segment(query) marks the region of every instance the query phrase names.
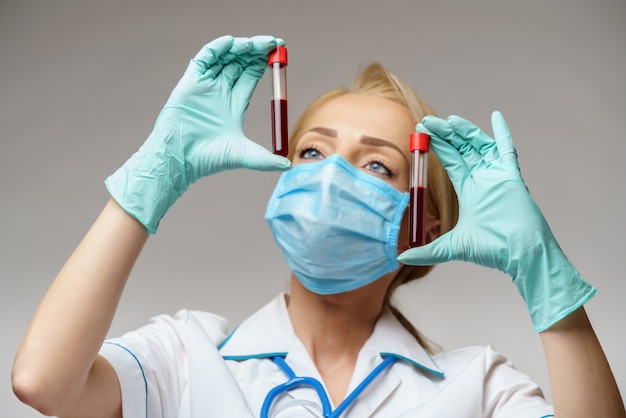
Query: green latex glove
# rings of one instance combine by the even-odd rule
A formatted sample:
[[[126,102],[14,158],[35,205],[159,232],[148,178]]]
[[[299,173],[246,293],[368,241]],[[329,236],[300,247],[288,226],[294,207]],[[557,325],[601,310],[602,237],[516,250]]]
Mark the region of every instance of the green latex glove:
[[[245,168],[266,171],[281,171],[291,168],[289,159],[273,154],[265,148],[250,140],[243,134],[243,120],[253,92],[267,66],[267,55],[278,44],[283,44],[282,40],[269,36],[260,36],[249,38],[236,38],[224,36],[209,43],[194,57],[157,118],[153,131],[138,151],[119,169],[104,182],[113,197],[128,213],[140,221],[150,233],[155,233],[161,219],[174,202],[199,178],[230,169]]]
[[[452,115],[446,120],[428,115],[415,130],[431,134],[431,146],[449,175],[458,197],[459,205],[459,220],[453,229],[427,245],[407,250],[397,258],[401,263],[412,265],[429,265],[454,260],[462,260],[497,269],[511,276],[527,305],[535,331],[543,331],[587,302],[595,294],[595,289],[582,278],[560,248],[539,208],[531,196],[521,176],[514,145],[505,120],[498,111],[492,114],[493,139],[471,122]]]

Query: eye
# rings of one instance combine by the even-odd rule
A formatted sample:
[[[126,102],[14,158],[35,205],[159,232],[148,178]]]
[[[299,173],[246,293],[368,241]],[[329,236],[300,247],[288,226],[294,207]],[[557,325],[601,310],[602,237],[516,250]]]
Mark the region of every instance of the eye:
[[[383,163],[377,160],[371,160],[365,165],[365,169],[373,172],[378,175],[385,177],[391,178],[395,176],[395,173],[390,169]]]
[[[299,150],[297,154],[300,159],[303,159],[307,160],[309,159],[320,160],[324,158],[321,152],[314,146],[306,146],[308,147],[301,149],[303,150]]]

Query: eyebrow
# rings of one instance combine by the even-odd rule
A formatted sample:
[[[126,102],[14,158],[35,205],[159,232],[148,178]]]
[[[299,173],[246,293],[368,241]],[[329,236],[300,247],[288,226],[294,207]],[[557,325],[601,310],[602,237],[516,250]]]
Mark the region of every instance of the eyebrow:
[[[327,136],[335,138],[337,137],[337,130],[324,127],[314,127],[307,131],[308,132],[316,132],[321,134]]]
[[[363,144],[381,147],[384,146],[392,148],[399,152],[408,163],[407,157],[397,145],[389,141],[380,138],[364,135],[360,137],[360,142]]]
[[[399,152],[408,163],[408,158],[397,145],[392,142],[379,138],[366,135],[362,135],[360,139],[360,143],[367,145],[381,147],[383,146],[392,148]],[[337,136],[337,130],[324,127],[314,127],[307,132],[316,132],[323,135],[334,138],[338,137]]]

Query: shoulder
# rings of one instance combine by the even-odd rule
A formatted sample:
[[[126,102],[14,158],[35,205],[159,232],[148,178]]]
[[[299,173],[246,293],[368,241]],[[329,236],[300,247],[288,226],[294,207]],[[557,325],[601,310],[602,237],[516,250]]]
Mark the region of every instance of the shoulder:
[[[545,403],[541,389],[528,375],[517,369],[509,359],[490,346],[478,346],[458,349],[438,354],[433,358],[445,373],[447,384],[469,384],[481,390],[485,399],[490,399],[494,402],[500,402],[504,399],[537,401],[541,404]]]
[[[159,330],[176,334],[181,335],[192,333],[202,335],[213,341],[215,345],[219,345],[229,333],[228,324],[226,319],[218,315],[211,313],[197,310],[181,309],[173,315],[168,315],[164,314],[152,317],[149,323],[145,328]]]
[[[494,357],[504,357],[492,347],[487,345],[488,346],[471,346],[459,348],[447,351],[439,352],[432,357],[439,362],[450,362],[455,364],[459,362],[464,363],[480,359],[488,360]]]
[[[471,346],[443,352],[436,354],[433,358],[440,367],[448,374],[456,374],[464,372],[472,371],[479,374],[486,374],[495,367],[505,367],[514,369],[514,366],[510,360],[490,346]]]
[[[177,416],[181,408],[188,407],[186,401],[190,395],[190,380],[201,382],[200,387],[205,387],[212,377],[223,379],[227,378],[228,372],[216,347],[225,339],[228,332],[226,321],[222,317],[206,312],[183,309],[172,315],[159,315],[152,318],[149,323],[120,337],[107,340],[100,349],[100,353],[114,369],[120,384],[124,416],[148,416],[148,410],[155,411],[157,415],[163,412],[163,416]]]
[[[226,320],[220,316],[206,312],[181,309],[173,315],[163,314],[152,317],[148,323],[134,330],[127,332],[119,337],[108,340],[104,343],[118,345],[133,350],[137,350],[145,352],[164,350],[185,351],[184,347],[200,342],[216,347],[225,339],[229,332]]]
[[[444,377],[421,382],[420,390],[423,401],[420,406],[420,412],[426,415],[437,416],[468,416],[505,417],[552,416],[552,407],[545,401],[541,389],[525,374],[515,369],[511,361],[490,346],[474,346],[438,353],[432,359],[444,373]]]

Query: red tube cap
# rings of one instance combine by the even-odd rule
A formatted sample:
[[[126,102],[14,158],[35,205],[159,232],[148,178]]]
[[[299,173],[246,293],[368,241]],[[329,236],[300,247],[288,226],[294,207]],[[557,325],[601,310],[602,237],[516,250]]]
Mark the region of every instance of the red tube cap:
[[[430,137],[428,134],[421,132],[416,132],[411,134],[410,139],[410,153],[416,150],[425,151],[429,152],[429,147]]]
[[[288,64],[287,59],[287,48],[283,46],[277,46],[276,48],[269,53],[268,60],[268,66],[270,66],[275,63],[278,62],[286,66]]]

